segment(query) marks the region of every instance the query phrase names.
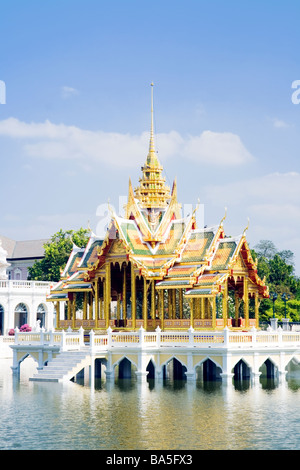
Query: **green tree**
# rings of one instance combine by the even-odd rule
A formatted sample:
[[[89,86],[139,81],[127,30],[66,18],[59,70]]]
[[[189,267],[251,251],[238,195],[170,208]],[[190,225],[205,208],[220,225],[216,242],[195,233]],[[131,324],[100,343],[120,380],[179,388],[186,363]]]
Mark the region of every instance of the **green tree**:
[[[55,282],[60,280],[60,273],[64,268],[67,262],[73,247],[73,243],[79,247],[86,247],[89,238],[88,236],[89,230],[81,228],[77,231],[69,230],[65,231],[61,230],[53,235],[50,241],[44,244],[45,256],[42,260],[35,262],[33,266],[28,269],[29,272],[28,279],[31,280],[54,281]]]
[[[268,240],[261,240],[251,251],[253,257],[257,262],[258,275],[266,280],[270,292],[276,292],[278,297],[275,303],[275,310],[276,316],[280,319],[284,316],[286,311],[288,317],[294,321],[300,321],[300,311],[299,307],[300,293],[300,279],[294,273],[294,253],[290,250],[277,251],[274,243]],[[260,320],[264,321],[268,321],[273,314],[273,302],[269,299],[264,299],[260,305]],[[287,294],[289,299],[286,303],[286,310],[285,304],[281,297],[283,293]]]

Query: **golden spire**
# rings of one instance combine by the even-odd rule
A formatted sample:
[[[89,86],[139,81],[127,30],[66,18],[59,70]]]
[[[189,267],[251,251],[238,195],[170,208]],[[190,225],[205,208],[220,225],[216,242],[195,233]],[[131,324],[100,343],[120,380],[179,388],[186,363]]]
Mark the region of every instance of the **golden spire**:
[[[161,167],[162,170],[162,168],[158,161],[157,155],[155,150],[154,139],[154,132],[153,103],[153,89],[154,85],[152,81],[151,86],[151,120],[150,133],[149,148],[149,152],[147,156],[147,160],[146,162],[149,167],[154,167],[152,166]]]
[[[151,120],[150,137],[149,148],[149,152],[155,152],[154,143],[154,128],[153,109],[153,87],[154,85],[152,81],[151,86]]]
[[[140,186],[135,190],[136,198],[139,199],[141,207],[150,209],[157,208],[164,208],[167,206],[167,202],[170,197],[170,188],[165,185],[165,179],[161,175],[163,168],[159,162],[155,151],[154,140],[154,130],[153,107],[153,81],[151,84],[151,122],[150,133],[149,150],[145,164],[142,168],[143,175],[140,179]]]

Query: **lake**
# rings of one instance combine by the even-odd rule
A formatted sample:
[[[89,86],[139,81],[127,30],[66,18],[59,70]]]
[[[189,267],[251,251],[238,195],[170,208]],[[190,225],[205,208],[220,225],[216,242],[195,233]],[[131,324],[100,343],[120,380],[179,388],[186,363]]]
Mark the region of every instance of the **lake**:
[[[20,379],[13,377],[10,367],[12,359],[1,359],[0,364],[0,391],[1,397],[0,450],[145,450],[272,450],[296,450],[300,448],[300,375],[278,383],[269,379],[253,385],[246,381],[226,385],[221,382],[200,382],[172,381],[141,383],[128,379],[119,379],[112,383],[95,379],[94,389],[77,382],[57,383],[30,382],[28,378],[35,372],[35,363],[27,358],[21,365]]]

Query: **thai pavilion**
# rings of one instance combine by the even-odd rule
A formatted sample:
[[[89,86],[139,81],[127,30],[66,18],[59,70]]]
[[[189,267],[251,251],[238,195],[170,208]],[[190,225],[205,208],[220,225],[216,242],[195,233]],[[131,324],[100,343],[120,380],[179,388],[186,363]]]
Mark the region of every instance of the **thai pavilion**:
[[[105,237],[101,239],[91,232],[86,249],[74,246],[60,280],[53,288],[47,300],[56,304],[56,329],[72,328],[104,332],[109,326],[114,329],[133,330],[143,327],[149,331],[159,327],[163,330],[211,329],[236,328],[248,329],[258,325],[259,301],[268,295],[268,288],[257,274],[257,267],[252,257],[244,232],[236,237],[226,237],[223,226],[225,216],[215,227],[197,228],[195,210],[189,216],[182,218],[180,205],[177,200],[176,180],[171,190],[166,184],[161,165],[154,147],[153,114],[153,90],[152,86],[151,105],[151,125],[149,149],[138,187],[134,190],[130,180],[124,217],[118,216],[111,208],[111,219]]]

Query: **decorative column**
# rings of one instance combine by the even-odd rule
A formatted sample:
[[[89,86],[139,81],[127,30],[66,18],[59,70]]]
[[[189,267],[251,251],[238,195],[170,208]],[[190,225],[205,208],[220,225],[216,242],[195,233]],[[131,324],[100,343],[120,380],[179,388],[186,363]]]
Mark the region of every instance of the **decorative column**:
[[[55,303],[56,315],[56,327],[58,330],[60,323],[60,305],[58,301]]]
[[[236,291],[234,295],[235,299],[235,327],[238,327],[239,313],[239,297],[237,292]]]
[[[227,325],[228,311],[228,280],[226,280],[224,284],[223,297],[223,311],[224,327],[228,326]]]
[[[212,328],[215,329],[216,329],[216,296],[213,296],[212,299]]]
[[[167,289],[168,299],[168,319],[171,319],[172,317],[172,300],[171,289]]]
[[[99,293],[98,278],[96,278],[95,281],[94,290],[95,288],[95,328],[98,328],[98,324],[99,308]]]
[[[195,298],[195,318],[200,319],[200,305],[201,299],[199,298]]]
[[[119,326],[120,314],[120,295],[118,292],[117,297],[117,318],[118,324]]]
[[[104,319],[104,305],[103,298],[100,298],[100,318],[103,319]]]
[[[248,279],[245,275],[244,278],[244,308],[245,326],[248,327],[249,325],[249,304],[248,285]]]
[[[172,318],[176,319],[176,289],[173,289],[172,292]]]
[[[151,316],[152,320],[155,320],[155,310],[156,306],[155,297],[155,283],[153,279],[151,282]]]
[[[255,320],[256,324],[255,325],[257,329],[259,326],[259,301],[258,292],[255,292]]]
[[[83,305],[83,320],[87,320],[87,296],[88,292],[84,292]]]
[[[161,328],[163,331],[164,327],[164,289],[160,289],[162,290],[159,290],[159,307],[161,323]]]
[[[122,302],[122,314],[124,322],[125,327],[126,326],[127,312],[127,301],[126,283],[126,264],[124,264],[123,277],[123,283]]]
[[[133,263],[131,261],[131,310],[132,328],[135,329],[136,327],[136,280],[135,276],[134,267]]]
[[[72,310],[71,316],[72,314],[72,329],[75,329],[76,323],[76,293],[73,293],[72,303],[71,312]]]
[[[190,327],[194,328],[194,303],[195,305],[194,301],[194,298],[191,298],[190,301]]]
[[[200,317],[201,319],[205,319],[205,299],[203,296],[201,299],[201,310]]]
[[[143,325],[145,330],[147,330],[147,319],[148,321],[147,314],[147,281],[145,276],[143,279],[143,309],[142,313],[143,317]]]
[[[183,290],[181,289],[179,289],[179,318],[182,319],[183,317]]]
[[[107,329],[109,326],[110,316],[111,296],[111,267],[110,262],[107,262],[105,268],[106,273],[105,284],[105,328]]]
[[[71,320],[71,315],[72,299],[71,301],[72,297],[72,294],[70,294],[68,295],[67,310],[67,320]]]

